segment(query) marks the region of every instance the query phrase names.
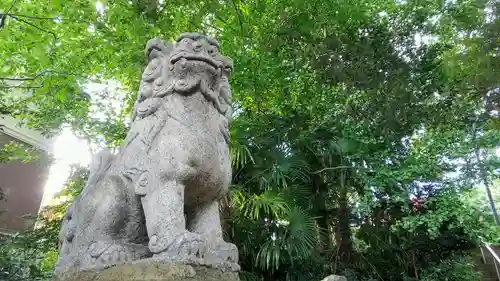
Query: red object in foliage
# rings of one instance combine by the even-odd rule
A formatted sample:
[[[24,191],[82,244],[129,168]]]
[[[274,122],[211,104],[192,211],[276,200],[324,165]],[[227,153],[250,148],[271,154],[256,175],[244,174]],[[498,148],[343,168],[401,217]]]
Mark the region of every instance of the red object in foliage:
[[[425,198],[413,198],[412,200],[411,198],[411,203],[413,211],[416,212],[422,209],[423,206],[425,202]]]

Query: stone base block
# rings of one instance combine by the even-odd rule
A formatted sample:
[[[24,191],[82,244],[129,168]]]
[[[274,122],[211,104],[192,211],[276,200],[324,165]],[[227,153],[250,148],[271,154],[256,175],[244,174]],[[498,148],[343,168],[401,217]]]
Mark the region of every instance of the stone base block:
[[[68,271],[54,276],[53,281],[185,281],[239,281],[238,272],[226,272],[218,269],[200,266],[195,266],[179,264],[172,264],[149,263],[147,264],[123,264],[100,270],[74,271]]]

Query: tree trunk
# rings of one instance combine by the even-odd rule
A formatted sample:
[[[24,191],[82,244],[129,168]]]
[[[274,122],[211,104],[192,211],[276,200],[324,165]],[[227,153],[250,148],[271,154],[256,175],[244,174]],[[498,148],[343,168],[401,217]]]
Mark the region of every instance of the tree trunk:
[[[316,222],[320,230],[319,238],[321,243],[320,248],[321,251],[328,251],[333,249],[333,245],[331,229],[331,219],[329,210],[327,206],[326,200],[328,199],[328,187],[324,183],[320,176],[317,175],[313,177],[313,185],[315,189],[317,195],[316,196],[315,204],[317,216]]]
[[[322,247],[322,250],[327,251],[333,249],[333,243],[332,239],[331,226],[330,217],[328,209],[326,205],[326,194],[320,194],[318,201],[319,205],[318,208],[318,212],[320,215],[316,222],[321,230],[320,235],[320,239]]]
[[[348,192],[347,187],[339,187],[338,192],[338,211],[336,214],[336,225],[335,229],[337,244],[338,242],[339,261],[345,265],[350,263],[353,254],[352,233],[350,227],[350,211],[348,203]]]

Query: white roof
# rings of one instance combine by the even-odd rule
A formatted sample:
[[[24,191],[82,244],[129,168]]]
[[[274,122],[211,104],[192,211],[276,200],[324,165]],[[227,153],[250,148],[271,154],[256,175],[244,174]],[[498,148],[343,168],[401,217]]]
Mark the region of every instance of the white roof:
[[[0,132],[4,133],[10,136],[47,152],[52,152],[52,146],[54,142],[54,139],[47,138],[41,135],[40,133],[25,126],[21,126],[19,121],[9,116],[5,115],[0,115]]]

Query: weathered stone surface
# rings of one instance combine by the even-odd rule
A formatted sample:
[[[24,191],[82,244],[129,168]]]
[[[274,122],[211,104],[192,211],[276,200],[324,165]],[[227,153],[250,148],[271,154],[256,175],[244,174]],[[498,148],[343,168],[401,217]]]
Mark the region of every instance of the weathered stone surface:
[[[232,61],[219,53],[219,46],[214,39],[194,33],[187,33],[180,36],[176,43],[171,43],[158,39],[152,39],[147,44],[145,52],[148,59],[148,64],[143,74],[130,128],[124,143],[116,155],[106,151],[100,152],[93,161],[88,182],[79,198],[70,206],[64,219],[60,235],[60,257],[55,269],[56,274],[68,271],[95,269],[147,259],[151,261],[173,264],[196,264],[237,271],[238,250],[234,245],[223,241],[217,200],[228,190],[231,179],[231,169],[228,145],[228,128],[231,115],[231,92],[228,80],[232,67]]]
[[[134,264],[120,265],[101,270],[69,271],[54,277],[53,281],[182,281],[186,280],[193,281],[239,281],[237,272],[226,272],[216,269],[198,266],[182,265],[183,264],[170,265],[151,263],[143,263],[141,264]]]
[[[347,279],[343,276],[333,275],[329,275],[331,276],[328,276],[321,281],[347,281]]]

